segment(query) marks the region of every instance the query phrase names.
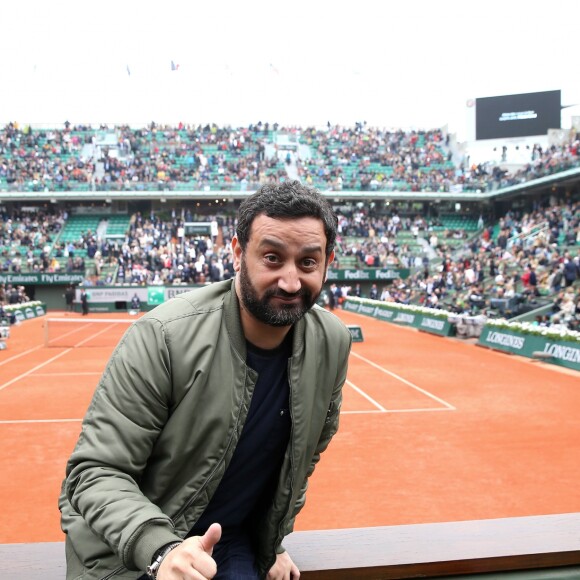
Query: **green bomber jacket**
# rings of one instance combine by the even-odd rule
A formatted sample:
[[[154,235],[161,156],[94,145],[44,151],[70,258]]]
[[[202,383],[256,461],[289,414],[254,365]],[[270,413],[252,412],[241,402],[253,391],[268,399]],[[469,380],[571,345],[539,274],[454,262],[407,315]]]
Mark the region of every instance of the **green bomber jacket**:
[[[138,319],[123,336],[105,368],[83,422],[81,433],[67,466],[59,502],[62,528],[66,535],[67,580],[137,579],[150,563],[155,552],[165,544],[184,538],[206,508],[235,450],[250,404],[257,374],[246,365],[246,351],[234,281],[224,281],[181,294]],[[309,476],[336,431],[351,342],[349,330],[331,313],[315,305],[294,327],[293,350],[288,367],[290,390],[291,434],[272,504],[252,530],[258,568],[263,577],[283,549],[282,540],[293,528],[294,519],[303,505]]]

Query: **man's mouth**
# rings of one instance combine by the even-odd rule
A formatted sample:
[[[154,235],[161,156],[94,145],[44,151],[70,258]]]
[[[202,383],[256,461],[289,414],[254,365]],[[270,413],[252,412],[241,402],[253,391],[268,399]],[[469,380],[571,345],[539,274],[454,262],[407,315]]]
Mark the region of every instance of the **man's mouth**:
[[[281,301],[291,303],[302,300],[301,299],[301,295],[299,294],[286,296],[277,294],[272,297]]]

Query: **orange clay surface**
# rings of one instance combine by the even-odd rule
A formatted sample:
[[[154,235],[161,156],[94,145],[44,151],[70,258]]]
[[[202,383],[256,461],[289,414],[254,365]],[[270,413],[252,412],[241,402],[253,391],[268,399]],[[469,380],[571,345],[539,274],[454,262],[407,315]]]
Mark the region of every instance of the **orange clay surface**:
[[[580,373],[488,350],[465,342],[438,337],[355,314],[336,311],[345,323],[361,325],[365,342],[353,344],[339,430],[312,477],[305,507],[295,523],[298,530],[345,528],[497,518],[575,512],[580,512]],[[0,543],[62,541],[57,501],[67,459],[78,437],[84,413],[113,346],[45,348],[42,317],[12,327],[7,349],[0,352],[0,505]],[[51,312],[49,317],[83,318],[76,314]],[[114,316],[91,314],[84,321]]]

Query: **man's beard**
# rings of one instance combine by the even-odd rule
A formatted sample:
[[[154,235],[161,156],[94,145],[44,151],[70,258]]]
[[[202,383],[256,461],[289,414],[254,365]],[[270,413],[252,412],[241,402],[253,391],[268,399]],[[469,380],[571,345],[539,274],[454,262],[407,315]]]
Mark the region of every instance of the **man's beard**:
[[[261,298],[251,281],[244,259],[242,257],[240,267],[239,275],[241,298],[243,305],[255,318],[264,323],[273,326],[291,326],[303,317],[307,311],[311,309],[317,300],[321,290],[315,296],[307,288],[302,288],[296,293],[290,294],[278,288],[265,290]],[[286,299],[300,297],[300,302],[289,304],[281,303],[278,307],[272,303],[272,299],[277,296]]]

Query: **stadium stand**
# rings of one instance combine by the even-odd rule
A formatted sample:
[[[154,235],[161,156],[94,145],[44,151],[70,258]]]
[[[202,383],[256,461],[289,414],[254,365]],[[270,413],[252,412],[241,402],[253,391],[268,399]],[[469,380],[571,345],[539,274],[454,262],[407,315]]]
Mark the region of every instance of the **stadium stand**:
[[[579,166],[578,135],[569,143],[544,149],[537,145],[530,154],[530,162],[512,173],[497,165],[482,163],[470,166],[464,160],[456,164],[449,138],[441,129],[426,131],[385,131],[359,124],[353,128],[329,126],[324,130],[312,128],[283,128],[259,124],[236,128],[211,125],[192,127],[181,125],[174,127],[151,125],[145,128],[115,127],[70,127],[63,129],[38,129],[11,123],[0,130],[0,190],[34,192],[50,191],[183,190],[214,191],[247,190],[267,181],[286,178],[289,173],[322,190],[438,192],[463,191],[490,191],[523,183]],[[279,135],[291,135],[296,143],[293,153],[279,148]]]
[[[202,202],[204,216],[195,219],[215,221],[217,236],[183,233],[184,225],[194,219],[188,200],[152,210],[151,201],[132,210],[113,205],[106,195],[118,191],[139,195],[151,191],[181,190],[192,194],[223,190],[249,191],[266,181],[297,177],[325,191],[341,193],[334,203],[341,219],[335,269],[395,268],[409,270],[409,275],[384,285],[376,292],[381,300],[443,308],[458,313],[513,317],[538,309],[536,322],[577,328],[580,229],[578,202],[568,199],[535,201],[520,210],[500,205],[494,211],[482,204],[466,205],[458,212],[451,202],[437,207],[407,202],[346,201],[350,192],[364,192],[370,201],[374,192],[426,192],[430,195],[456,191],[493,191],[578,167],[578,134],[560,146],[534,146],[528,163],[510,174],[496,164],[457,162],[452,140],[440,129],[425,131],[381,130],[358,123],[354,127],[288,128],[260,123],[246,127],[191,126],[99,127],[65,125],[62,129],[34,128],[11,123],[0,130],[0,192],[20,192],[34,202],[36,194],[51,192],[76,193],[74,204],[59,199],[20,211],[20,204],[4,201],[0,245],[2,272],[82,272],[85,285],[122,284],[193,284],[222,279],[233,274],[229,244],[234,228],[235,201],[224,199],[218,209]],[[356,290],[344,283],[340,291],[345,295]],[[363,285],[356,293],[369,293],[369,285]],[[93,200],[101,194],[101,209]],[[91,211],[77,211],[87,205]]]

